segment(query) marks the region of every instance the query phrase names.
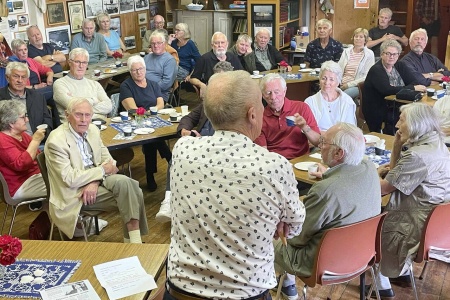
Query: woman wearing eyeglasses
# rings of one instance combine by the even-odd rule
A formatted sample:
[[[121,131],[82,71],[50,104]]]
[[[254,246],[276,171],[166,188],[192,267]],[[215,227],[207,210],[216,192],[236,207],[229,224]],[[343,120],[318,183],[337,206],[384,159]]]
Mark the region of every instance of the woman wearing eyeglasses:
[[[132,56],[127,60],[127,65],[131,75],[131,78],[124,80],[120,86],[120,94],[119,98],[125,110],[136,109],[141,106],[147,110],[152,106],[156,106],[158,110],[164,107],[163,95],[159,86],[157,83],[146,79],[146,67],[144,59],[139,56]],[[171,159],[171,152],[167,145],[164,141],[158,141],[142,145],[145,158],[148,190],[152,191],[156,190],[157,186],[154,175],[157,171],[157,152],[158,150],[162,158],[166,158],[168,163]]]
[[[399,118],[398,105],[394,102],[386,101],[385,96],[394,95],[404,88],[424,92],[427,88],[422,85],[417,85],[411,84],[406,87],[404,82],[414,82],[409,73],[405,72],[399,73],[396,63],[402,50],[401,46],[396,40],[385,40],[380,47],[381,59],[370,69],[365,80],[363,93],[362,106],[363,113],[368,126],[371,132],[381,132],[383,121],[385,125],[382,132],[391,135],[395,135],[395,125]]]
[[[179,23],[175,25],[174,35],[171,35],[171,45],[178,53],[179,59],[179,63],[177,76],[177,80],[182,80],[189,81],[189,77],[193,70],[195,65],[196,60],[201,56],[195,42],[192,41],[190,31],[188,25],[185,23]]]
[[[0,153],[0,172],[4,177],[7,183],[11,197],[17,201],[29,198],[41,197],[46,197],[46,188],[36,161],[36,157],[39,152],[38,148],[45,135],[46,129],[37,129],[32,136],[27,134],[28,118],[26,114],[26,108],[24,104],[17,100],[5,100],[0,102]],[[29,207],[33,210],[39,210],[43,204],[39,203]]]

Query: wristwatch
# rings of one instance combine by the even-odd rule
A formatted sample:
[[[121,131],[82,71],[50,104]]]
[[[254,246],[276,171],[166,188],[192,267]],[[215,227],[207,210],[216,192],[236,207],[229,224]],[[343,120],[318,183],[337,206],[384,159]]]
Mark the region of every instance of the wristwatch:
[[[428,78],[432,78],[433,77],[433,73],[431,72],[429,73],[430,77]]]
[[[307,124],[305,129],[301,129],[301,132],[304,134],[308,133],[311,129],[312,128],[308,125]]]

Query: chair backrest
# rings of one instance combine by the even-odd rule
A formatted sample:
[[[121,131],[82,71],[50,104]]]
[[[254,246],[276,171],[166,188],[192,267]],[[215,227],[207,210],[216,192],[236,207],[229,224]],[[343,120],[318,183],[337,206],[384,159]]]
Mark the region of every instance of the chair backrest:
[[[110,118],[118,116],[119,113],[118,113],[120,105],[119,100],[120,93],[116,93],[111,95],[112,107],[111,111],[108,115]]]
[[[343,282],[347,281],[358,276],[368,268],[374,264],[376,259],[376,243],[377,231],[381,222],[384,220],[385,213],[353,224],[327,230],[322,237],[315,260],[313,268],[312,276],[315,276],[315,282],[322,285]]]
[[[446,203],[435,206],[428,216],[423,228],[421,240],[417,255],[414,262],[421,263],[424,259],[428,261],[431,247],[442,249],[450,250],[450,203]]]
[[[45,154],[46,153],[42,152],[37,155],[36,159],[44,181],[46,187],[47,193],[47,199],[51,199],[49,198],[50,192],[50,187],[48,175],[48,172],[45,159]]]
[[[357,117],[363,120],[365,120],[365,119],[362,108],[363,106],[363,97],[364,81],[358,83],[359,95],[359,102],[360,104],[357,110],[358,112],[358,113]]]
[[[9,188],[5,179],[2,173],[0,173],[0,183],[1,181],[0,190],[0,196],[3,202],[4,201],[6,204],[11,205],[15,205],[15,202],[14,204],[12,198],[10,195]]]

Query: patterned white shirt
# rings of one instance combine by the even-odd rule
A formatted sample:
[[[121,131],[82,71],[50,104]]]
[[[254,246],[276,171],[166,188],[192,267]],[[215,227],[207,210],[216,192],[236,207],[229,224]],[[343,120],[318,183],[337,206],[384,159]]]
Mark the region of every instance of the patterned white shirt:
[[[299,201],[297,186],[291,163],[279,154],[272,153],[254,143],[246,136],[238,133],[226,131],[216,131],[213,136],[196,138],[186,137],[179,139],[173,150],[171,174],[171,199],[172,217],[171,244],[169,252],[168,277],[173,284],[184,291],[208,298],[244,299],[258,295],[276,285],[274,262],[273,236],[280,221],[286,222],[290,228],[289,238],[300,233],[305,216],[304,204]]]

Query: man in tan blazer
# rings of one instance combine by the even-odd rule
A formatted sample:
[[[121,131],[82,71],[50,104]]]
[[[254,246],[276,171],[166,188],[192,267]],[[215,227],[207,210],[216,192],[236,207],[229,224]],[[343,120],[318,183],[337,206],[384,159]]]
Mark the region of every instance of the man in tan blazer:
[[[45,152],[50,184],[50,206],[49,211],[52,219],[59,229],[66,234],[69,238],[73,237],[79,212],[83,205],[83,210],[110,211],[114,208],[118,208],[124,225],[124,242],[141,243],[141,235],[148,234],[148,228],[142,190],[140,189],[137,181],[123,175],[117,174],[118,170],[109,152],[102,142],[99,129],[91,123],[93,112],[92,106],[88,100],[83,98],[75,98],[70,101],[66,111],[67,121],[52,132],[48,138],[45,147]]]

